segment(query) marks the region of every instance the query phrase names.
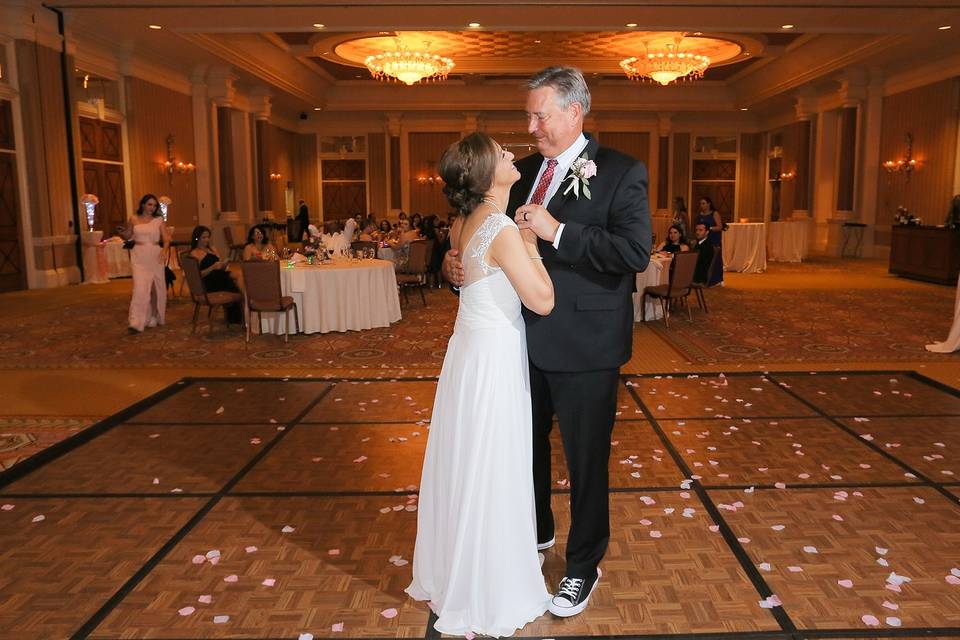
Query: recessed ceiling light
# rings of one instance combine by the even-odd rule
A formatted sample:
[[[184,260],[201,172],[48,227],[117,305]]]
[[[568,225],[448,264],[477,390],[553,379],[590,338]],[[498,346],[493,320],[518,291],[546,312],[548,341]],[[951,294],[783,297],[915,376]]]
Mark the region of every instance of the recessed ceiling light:
[[[781,26],[781,29],[787,30],[792,29],[796,26],[792,24],[785,24]]]
[[[702,32],[698,31],[696,32],[695,32],[691,35],[697,36],[701,36],[702,34]]]
[[[314,23],[312,26],[317,29],[321,29],[325,28],[325,24],[321,23]]]
[[[474,28],[478,28],[481,26],[480,23],[476,22],[472,22],[468,24],[469,27]]]
[[[740,108],[740,111],[748,111],[748,108],[747,107],[744,107]]]
[[[537,39],[538,40],[534,40],[535,45],[536,44],[540,44],[541,42],[541,40]]]
[[[940,30],[948,30],[952,28],[951,25],[943,25],[937,28]]]
[[[322,109],[322,107],[316,107],[312,110],[317,111],[321,111]]]
[[[161,25],[151,24],[147,26],[150,27],[148,28],[155,30],[161,30],[162,28],[162,26]]]
[[[627,22],[626,27],[630,28],[634,28],[638,26],[638,24],[636,23],[628,23]]]

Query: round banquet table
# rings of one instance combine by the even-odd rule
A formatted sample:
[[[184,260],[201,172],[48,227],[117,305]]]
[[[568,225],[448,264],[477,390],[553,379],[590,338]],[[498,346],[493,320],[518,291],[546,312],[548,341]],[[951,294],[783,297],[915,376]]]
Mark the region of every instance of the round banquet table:
[[[669,280],[669,266],[672,260],[672,256],[662,256],[658,254],[653,254],[646,270],[636,274],[636,284],[637,290],[633,295],[634,315],[635,322],[641,322],[643,318],[641,303],[644,287],[668,284]],[[662,308],[658,301],[648,297],[646,305],[646,321],[662,319]]]
[[[767,232],[767,256],[770,261],[791,262],[795,263],[800,262],[808,255],[808,220],[792,220],[790,221],[779,221],[770,223]]]
[[[400,303],[393,263],[378,259],[356,260],[341,259],[315,265],[299,264],[291,268],[281,260],[281,287],[284,296],[292,296],[297,305],[301,333],[313,333],[339,332],[385,327],[401,319]],[[284,313],[264,313],[260,332],[284,335]]]
[[[722,244],[722,255],[725,270],[748,273],[760,273],[766,269],[766,246],[765,223],[730,223],[726,232],[723,233]]]

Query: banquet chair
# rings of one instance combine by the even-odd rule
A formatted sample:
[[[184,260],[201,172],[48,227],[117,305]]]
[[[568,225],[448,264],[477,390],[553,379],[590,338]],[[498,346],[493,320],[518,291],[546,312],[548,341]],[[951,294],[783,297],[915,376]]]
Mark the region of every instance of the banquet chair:
[[[424,308],[426,306],[426,302],[423,290],[427,285],[427,273],[429,269],[434,241],[428,240],[418,240],[410,243],[407,263],[403,270],[396,273],[397,284],[404,296],[404,301],[408,300],[407,288],[414,287],[418,288]]]
[[[228,225],[223,228],[224,236],[229,252],[229,259],[232,261],[239,261],[242,257],[245,244],[243,242],[237,243],[234,238],[234,231],[232,226]]]
[[[187,252],[179,255],[182,270],[193,302],[195,306],[192,322],[192,330],[195,334],[201,305],[209,307],[208,316],[209,332],[213,333],[213,324],[212,315],[215,308],[223,306],[225,322],[229,328],[225,306],[242,302],[242,297],[240,293],[227,291],[207,292],[202,277],[199,262]]]
[[[707,282],[712,282],[716,269],[720,268],[720,264],[722,255],[719,251],[715,251],[710,265],[708,269],[707,278],[706,282],[693,282],[691,284],[691,288],[695,295],[699,308],[703,309],[705,313],[709,313],[704,292],[708,287]]]
[[[251,327],[251,313],[256,311],[258,320],[258,327],[262,327],[262,312],[282,312],[284,316],[284,342],[288,342],[289,334],[289,311],[293,311],[296,329],[296,334],[300,332],[299,320],[296,303],[291,296],[283,296],[280,279],[280,261],[270,260],[268,261],[242,261],[241,266],[245,287],[244,293],[246,313],[246,342],[250,341]]]
[[[692,322],[692,315],[687,300],[691,291],[691,287],[697,259],[697,254],[693,252],[684,252],[675,254],[670,266],[668,285],[645,286],[641,301],[641,319],[645,322],[646,300],[647,296],[660,300],[665,326],[669,329],[669,312],[672,305],[675,301],[682,301],[687,309],[688,317]]]

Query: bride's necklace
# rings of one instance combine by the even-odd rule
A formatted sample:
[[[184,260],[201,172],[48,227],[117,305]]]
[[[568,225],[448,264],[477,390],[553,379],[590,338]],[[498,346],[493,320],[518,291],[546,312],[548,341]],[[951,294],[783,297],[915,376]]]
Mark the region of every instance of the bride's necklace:
[[[499,213],[503,213],[503,209],[496,200],[496,199],[491,196],[484,196],[481,200],[481,202],[486,203],[490,205]]]

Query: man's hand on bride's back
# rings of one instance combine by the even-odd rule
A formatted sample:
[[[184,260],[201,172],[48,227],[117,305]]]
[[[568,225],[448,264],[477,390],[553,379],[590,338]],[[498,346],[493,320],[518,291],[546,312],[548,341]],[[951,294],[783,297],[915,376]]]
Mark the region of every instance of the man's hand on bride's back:
[[[464,272],[458,249],[449,249],[445,255],[442,266],[442,272],[445,279],[456,287],[462,287],[465,279]]]

